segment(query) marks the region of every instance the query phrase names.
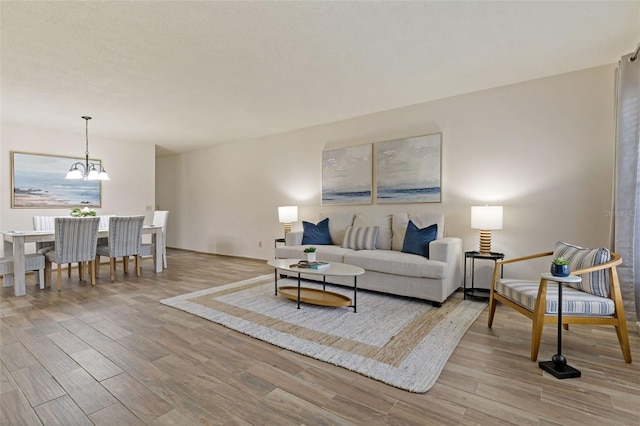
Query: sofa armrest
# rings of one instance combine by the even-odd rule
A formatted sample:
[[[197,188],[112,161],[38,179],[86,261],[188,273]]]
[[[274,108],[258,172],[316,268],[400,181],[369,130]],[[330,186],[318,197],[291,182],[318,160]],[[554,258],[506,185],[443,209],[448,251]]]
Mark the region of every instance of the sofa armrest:
[[[432,241],[429,245],[429,259],[453,264],[460,263],[462,254],[462,239],[457,237],[447,237]]]
[[[293,246],[302,245],[303,231],[291,231],[286,234],[285,239],[285,245],[288,246]]]
[[[439,261],[446,263],[448,272],[445,286],[449,295],[458,288],[462,286],[462,239],[458,237],[447,237],[435,240],[430,243],[429,248],[429,259]]]

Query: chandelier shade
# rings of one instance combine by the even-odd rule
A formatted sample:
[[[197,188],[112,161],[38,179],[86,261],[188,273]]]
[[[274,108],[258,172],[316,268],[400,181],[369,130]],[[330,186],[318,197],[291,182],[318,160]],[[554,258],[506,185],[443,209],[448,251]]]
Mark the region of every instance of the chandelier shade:
[[[85,116],[81,116],[85,121],[86,138],[85,153],[85,161],[73,163],[66,175],[65,179],[103,180],[109,180],[109,177],[106,171],[100,163],[89,162],[88,139],[88,121],[93,117]]]

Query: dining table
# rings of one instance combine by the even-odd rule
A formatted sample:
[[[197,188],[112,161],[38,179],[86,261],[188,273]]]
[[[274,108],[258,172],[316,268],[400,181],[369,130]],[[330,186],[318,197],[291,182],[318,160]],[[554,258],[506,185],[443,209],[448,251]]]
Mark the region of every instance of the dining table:
[[[46,242],[55,241],[55,232],[51,230],[41,231],[28,230],[30,231],[3,231],[4,252],[5,256],[12,255],[14,264],[13,267],[13,273],[4,274],[3,283],[4,287],[14,286],[14,296],[23,296],[26,294],[25,279],[25,248],[27,243]],[[152,235],[153,256],[155,273],[159,273],[163,271],[162,252],[161,242],[163,228],[158,226],[146,225],[142,229],[142,234],[147,235]],[[98,233],[98,238],[108,238],[108,229],[100,229]]]

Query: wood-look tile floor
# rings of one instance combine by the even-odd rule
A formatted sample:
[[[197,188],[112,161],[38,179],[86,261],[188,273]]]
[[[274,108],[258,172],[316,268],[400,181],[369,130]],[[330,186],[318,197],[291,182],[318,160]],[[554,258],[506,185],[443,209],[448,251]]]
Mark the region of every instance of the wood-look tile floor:
[[[583,371],[580,379],[559,380],[543,372],[529,359],[530,321],[518,314],[499,305],[493,329],[488,329],[486,309],[465,335],[433,388],[426,395],[405,392],[337,367],[286,351],[158,303],[160,299],[273,272],[264,261],[169,250],[169,269],[155,275],[150,258],[144,260],[142,278],[123,274],[119,263],[115,283],[110,282],[105,268],[95,287],[77,281],[77,272],[71,279],[64,277],[63,291],[37,289],[31,276],[27,276],[27,296],[15,298],[11,287],[0,289],[0,423],[4,425],[72,424],[122,425],[181,425],[196,424],[255,425],[396,425],[463,424],[489,425],[506,424],[529,425],[640,425],[640,338],[634,324],[629,324],[633,364],[624,364],[613,327],[572,326],[563,336],[563,351],[571,365]],[[555,327],[546,327],[539,359],[548,360],[555,352],[556,338]]]

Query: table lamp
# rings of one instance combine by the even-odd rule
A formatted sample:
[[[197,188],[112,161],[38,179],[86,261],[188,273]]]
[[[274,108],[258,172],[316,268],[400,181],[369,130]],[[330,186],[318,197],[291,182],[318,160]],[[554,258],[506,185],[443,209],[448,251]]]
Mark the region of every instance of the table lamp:
[[[298,220],[298,206],[282,206],[278,208],[279,222],[284,224],[284,230],[285,238],[287,233],[291,231],[291,222],[294,222]]]
[[[482,254],[491,254],[491,230],[503,229],[503,206],[486,206],[471,206],[471,229],[480,229],[480,237],[479,252]]]

